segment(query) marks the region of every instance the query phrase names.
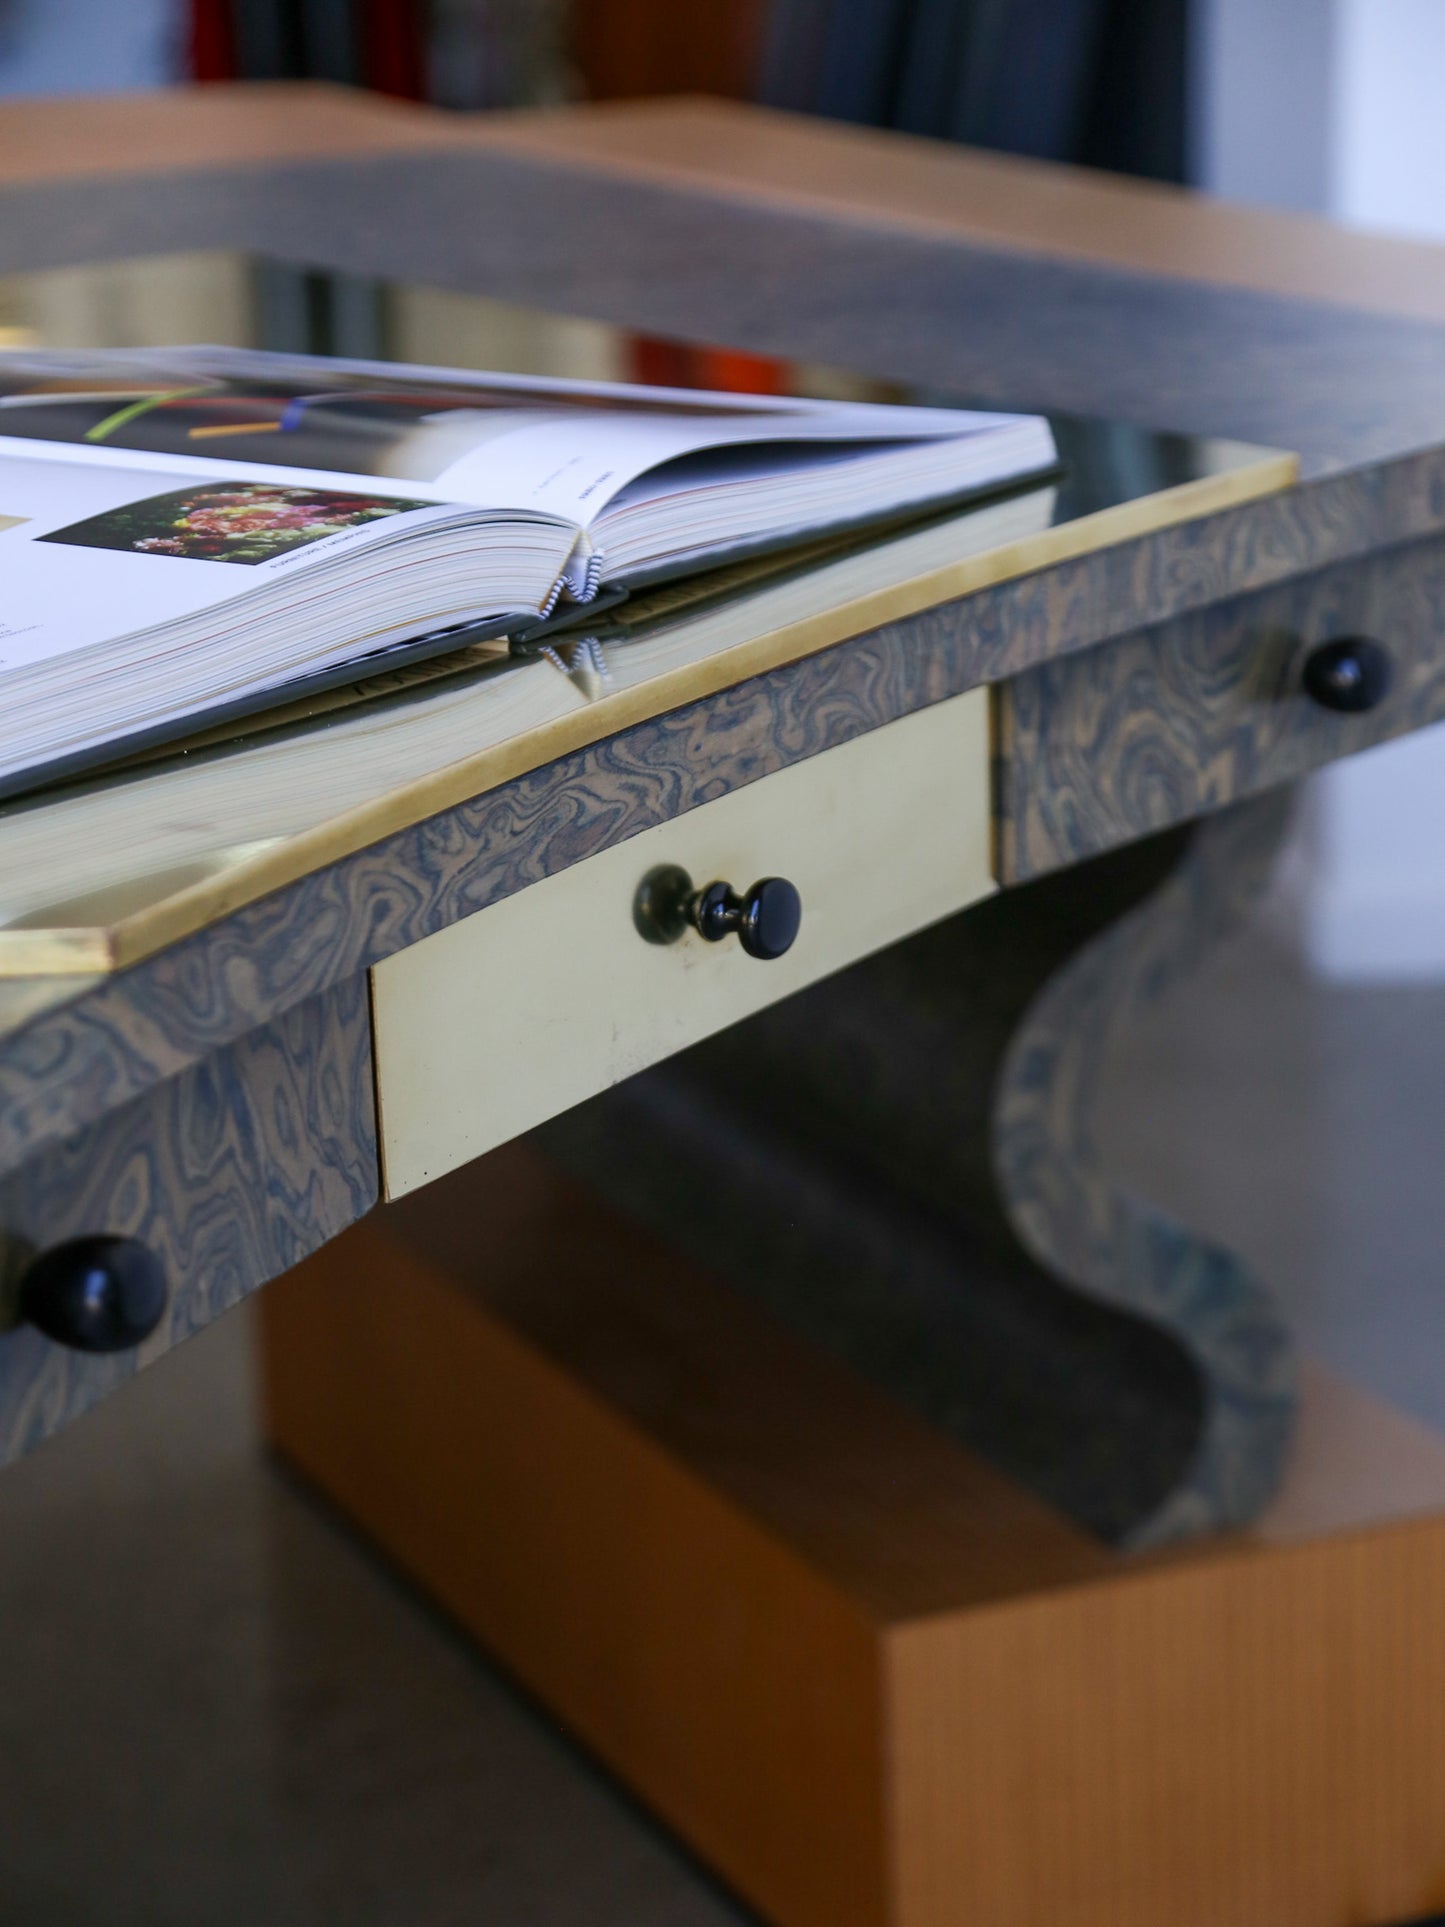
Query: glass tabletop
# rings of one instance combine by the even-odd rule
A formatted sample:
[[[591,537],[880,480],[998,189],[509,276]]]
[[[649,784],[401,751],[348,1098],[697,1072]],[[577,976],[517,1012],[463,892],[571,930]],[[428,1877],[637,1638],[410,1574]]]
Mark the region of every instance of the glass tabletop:
[[[1121,519],[1148,500],[1148,527],[1186,519],[1230,498],[1189,490],[1217,478],[1243,495],[1281,486],[1289,477],[1276,452],[1116,423],[1053,417],[1062,475],[913,527],[742,567],[638,602],[525,656],[495,639],[418,667],[307,695],[248,720],[226,722],[152,758],[0,806],[0,977],[110,967],[207,921],[208,893],[241,902],[389,829],[402,795],[438,796],[437,771],[455,772],[452,801],[486,788],[487,757],[517,774],[521,739],[534,738],[540,761],[764,668],[1130,532]],[[851,371],[759,356],[723,345],[674,342],[440,287],[383,282],[226,252],[166,256],[0,278],[0,346],[155,348],[190,341],[533,374],[872,401],[968,406],[970,399]],[[740,646],[738,636],[783,640],[767,658]]]
[[[363,277],[240,254],[209,252],[159,256],[0,277],[0,346],[155,347],[197,342],[570,378],[944,407],[979,406],[974,397],[853,370],[759,355],[729,346],[652,338],[579,316],[544,311],[444,287]],[[1065,472],[1053,505],[1058,522],[1238,466],[1258,452],[1239,443],[1115,421],[1050,415]],[[1017,396],[1012,405],[1033,413],[1030,396]]]

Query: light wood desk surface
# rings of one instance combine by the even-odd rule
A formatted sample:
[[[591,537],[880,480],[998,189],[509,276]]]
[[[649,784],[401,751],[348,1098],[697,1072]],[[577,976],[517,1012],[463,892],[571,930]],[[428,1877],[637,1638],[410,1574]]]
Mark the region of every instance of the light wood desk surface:
[[[226,168],[316,159],[476,147],[711,195],[918,234],[1071,258],[1134,271],[1429,320],[1445,320],[1445,246],[1352,230],[1324,219],[1224,202],[1172,187],[708,99],[610,103],[539,112],[459,115],[319,83],[183,87],[141,100],[126,95],[11,102],[0,109],[0,182],[9,185],[108,175]]]

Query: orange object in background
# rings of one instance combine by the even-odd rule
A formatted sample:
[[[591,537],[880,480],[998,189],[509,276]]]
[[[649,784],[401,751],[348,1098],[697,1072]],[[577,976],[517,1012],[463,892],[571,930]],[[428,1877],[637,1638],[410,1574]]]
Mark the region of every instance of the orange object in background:
[[[680,5],[677,0],[573,0],[572,57],[586,98],[603,99],[690,93],[745,99],[755,96],[767,18],[767,0],[709,0],[709,4]]]
[[[634,334],[628,344],[629,379],[648,385],[709,389],[736,393],[789,394],[789,363],[779,359],[725,348],[694,345]]]

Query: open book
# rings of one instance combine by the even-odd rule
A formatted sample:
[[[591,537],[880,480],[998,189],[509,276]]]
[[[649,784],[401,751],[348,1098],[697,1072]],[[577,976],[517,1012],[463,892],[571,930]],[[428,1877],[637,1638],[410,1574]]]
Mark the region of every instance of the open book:
[[[0,794],[292,695],[376,662],[411,660],[478,634],[537,635],[581,606],[756,552],[982,494],[1054,466],[1053,436],[1042,418],[586,384],[206,347],[148,352],[0,353]]]

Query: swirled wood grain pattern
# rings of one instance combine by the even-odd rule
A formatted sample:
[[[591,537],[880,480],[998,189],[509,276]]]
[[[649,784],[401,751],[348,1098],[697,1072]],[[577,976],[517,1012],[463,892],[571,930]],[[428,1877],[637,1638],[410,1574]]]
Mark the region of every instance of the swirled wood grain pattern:
[[[1291,1435],[1299,1386],[1290,1334],[1268,1290],[1234,1254],[1194,1234],[1109,1181],[1094,1144],[1093,1113],[1110,1039],[1125,1020],[1195,965],[1208,946],[1234,927],[1267,880],[1288,824],[1288,796],[1276,793],[1210,818],[1192,838],[1183,860],[1159,890],[1063,965],[1028,1006],[1002,1060],[993,1098],[993,1162],[1003,1206],[1028,1252],[1054,1276],[1166,1331],[1187,1354],[1198,1372],[1203,1398],[1197,1441],[1188,1464],[1161,1504],[1129,1531],[1132,1544],[1155,1544],[1250,1521],[1274,1495]]]
[[[620,734],[379,842],[281,890],[60,1006],[43,1007],[0,1039],[0,1171],[320,990],[452,921],[698,803],[962,690],[1018,672],[1171,595],[1210,598],[1303,552],[1310,523],[1298,492],[1219,517],[1164,534],[1179,547],[1149,564],[1116,550],[882,628]],[[1419,679],[1435,677],[1427,617],[1439,545],[1421,543],[1385,551],[1361,571],[1340,567],[1196,619],[1207,650],[1216,631],[1248,639],[1295,610],[1322,624],[1330,612],[1418,610],[1408,623]],[[1005,770],[1006,874],[1012,880],[1048,863],[1019,853],[1077,808],[1065,770],[1041,763],[1021,728],[1010,724],[1015,770]],[[1307,719],[1312,761],[1362,746],[1386,725],[1381,718]],[[1145,738],[1155,712],[1126,703],[1118,741],[1094,741],[1086,752],[1102,760],[1079,777],[1104,786],[1132,731]],[[1153,637],[1113,643],[1080,664],[1081,688],[1097,677],[1114,689],[1108,658],[1152,660]],[[1164,713],[1187,736],[1193,716],[1207,714],[1212,685],[1207,678]],[[1253,785],[1225,771],[1198,807],[1220,804]],[[1400,728],[1433,714],[1424,700],[1388,711]],[[1101,847],[1082,826],[1072,847],[1050,830],[1067,855]],[[1051,721],[1052,690],[1042,684],[1037,713]],[[1259,510],[1278,518],[1262,529],[1247,519]],[[1130,835],[1156,824],[1131,820]]]
[[[70,1352],[25,1326],[0,1334],[0,1463],[27,1450],[262,1283],[293,1265],[370,1208],[378,1189],[367,989],[364,977],[353,977],[165,1082],[33,1159],[0,1184],[0,1302],[10,1295],[33,1249],[77,1235],[107,1231],[136,1236],[160,1254],[172,1285],[172,1300],[161,1328],[134,1353],[96,1357]]]
[[[418,279],[587,313],[631,327],[847,365],[1010,403],[1068,408],[1299,447],[1315,479],[1291,494],[1064,565],[743,686],[560,762],[287,887],[146,964],[56,1004],[48,993],[11,1000],[0,1038],[0,1170],[23,1189],[30,1159],[83,1133],[101,1139],[147,1107],[201,1092],[256,1028],[269,1033],[394,949],[699,801],[977,683],[1052,670],[1065,655],[1109,642],[1089,663],[1110,711],[1126,659],[1113,639],[1247,592],[1275,596],[1279,586],[1445,528],[1444,430],[1438,328],[1246,292],[1160,282],[1112,267],[911,235],[588,174],[561,164],[478,152],[13,188],[0,194],[0,251],[10,269],[200,246],[249,248],[308,263]],[[1118,791],[1177,798],[1161,816],[1093,794],[1085,773],[1042,760],[1017,876],[1190,811],[1187,770],[1199,747],[1185,728],[1154,778],[1148,756],[1132,756]],[[1221,755],[1201,808],[1290,771],[1256,751]],[[1308,739],[1314,761],[1370,740],[1351,723]],[[362,1138],[341,1132],[319,1169],[360,1169]],[[1090,747],[1100,756],[1118,733],[1106,720]],[[65,1224],[65,1199],[52,1192],[47,1210]],[[1410,722],[1436,713],[1423,697]]]
[[[1293,1372],[1290,1339],[1264,1290],[1235,1259],[1112,1189],[1091,1147],[1091,1112],[1109,1034],[1233,919],[1263,877],[1283,816],[1273,800],[1198,833],[1159,837],[979,905],[543,1127],[538,1141],[581,1176],[1079,1521],[1115,1541],[1150,1542],[1247,1518],[1271,1491],[1289,1432]]]
[[[1016,882],[1291,780],[1328,762],[1445,717],[1445,542],[1429,540],[1398,547],[1364,561],[1323,571],[1258,596],[1231,600],[1069,659],[1048,663],[1011,680],[998,693],[1000,879]],[[1368,634],[1386,645],[1395,667],[1390,691],[1377,709],[1354,715],[1328,712],[1302,692],[1299,669],[1310,646],[1349,634]]]
[[[33,1021],[0,1042],[0,1170],[97,1117],[303,1000],[430,933],[616,842],[785,765],[825,751],[905,712],[942,698],[957,677],[980,681],[974,644],[937,616],[903,642],[884,630],[848,649],[825,652],[605,741],[410,828],[276,893]]]

